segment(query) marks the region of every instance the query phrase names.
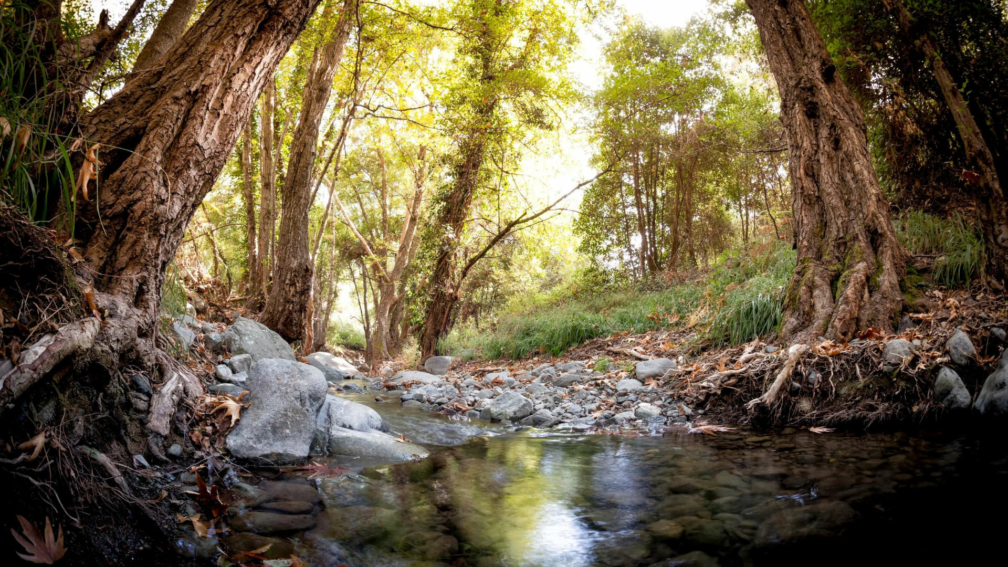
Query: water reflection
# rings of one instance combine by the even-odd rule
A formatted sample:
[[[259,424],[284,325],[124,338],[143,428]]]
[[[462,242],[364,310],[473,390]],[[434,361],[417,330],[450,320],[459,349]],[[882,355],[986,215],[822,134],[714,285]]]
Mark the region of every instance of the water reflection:
[[[482,435],[459,445],[439,448],[424,462],[374,468],[322,482],[328,514],[304,539],[320,565],[331,561],[333,541],[350,551],[338,560],[351,565],[411,565],[415,564],[580,566],[595,565],[772,565],[808,562],[811,553],[817,564],[865,563],[863,548],[887,542],[868,557],[869,565],[889,554],[895,559],[923,558],[925,564],[954,548],[959,559],[977,549],[973,546],[940,547],[940,540],[992,529],[969,516],[971,502],[959,493],[984,487],[984,504],[1005,505],[1005,450],[1000,446],[981,448],[978,441],[893,435],[840,435],[729,433],[712,437],[671,434],[664,437],[574,436],[511,433],[483,427]],[[393,424],[421,427],[421,417],[386,416]]]

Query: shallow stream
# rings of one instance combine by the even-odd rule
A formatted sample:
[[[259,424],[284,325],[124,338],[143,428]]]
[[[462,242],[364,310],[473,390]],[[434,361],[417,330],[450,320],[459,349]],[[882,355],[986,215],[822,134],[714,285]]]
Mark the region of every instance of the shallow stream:
[[[319,514],[317,527],[295,538],[308,552],[313,565],[525,565],[534,566],[645,565],[918,564],[978,564],[1001,543],[1008,525],[1004,518],[1008,496],[1008,445],[1002,440],[943,434],[815,434],[801,431],[761,432],[742,429],[709,435],[681,431],[619,435],[577,435],[529,430],[515,432],[483,422],[455,422],[415,410],[403,409],[393,400],[377,404],[372,397],[353,397],[376,408],[396,432],[430,447],[433,455],[421,462],[366,468],[367,463],[338,463],[356,472],[320,482],[327,508]]]

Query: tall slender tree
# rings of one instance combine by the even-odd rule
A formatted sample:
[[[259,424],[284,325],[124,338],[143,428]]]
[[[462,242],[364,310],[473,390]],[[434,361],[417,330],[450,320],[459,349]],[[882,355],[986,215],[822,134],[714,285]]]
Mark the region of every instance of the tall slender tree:
[[[781,115],[788,146],[795,238],[799,260],[787,292],[782,334],[792,341],[807,341],[821,335],[834,340],[850,340],[858,329],[870,327],[891,328],[904,303],[900,287],[907,256],[895,235],[887,202],[880,189],[868,148],[864,119],[856,101],[839,77],[822,39],[801,0],[746,0],[753,14],[781,97]]]
[[[180,39],[193,15],[199,0],[173,0],[163,15],[134,62],[133,72],[144,71],[154,66],[165,53]]]

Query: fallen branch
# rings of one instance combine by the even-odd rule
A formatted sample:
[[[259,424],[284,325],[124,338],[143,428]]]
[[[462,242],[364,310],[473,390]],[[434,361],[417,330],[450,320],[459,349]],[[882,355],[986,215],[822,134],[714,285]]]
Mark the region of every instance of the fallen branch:
[[[628,348],[608,347],[606,349],[607,351],[632,357],[644,361],[652,360],[654,358],[652,356],[643,354]]]
[[[103,467],[109,473],[113,480],[125,494],[132,496],[132,493],[123,475],[112,461],[104,454],[97,450],[83,445],[75,447],[77,451],[88,456]]]
[[[798,361],[809,349],[808,345],[801,344],[791,346],[788,352],[788,357],[783,367],[777,375],[773,383],[767,391],[761,396],[752,400],[746,404],[746,408],[750,410],[754,409],[757,405],[762,404],[770,406],[775,402],[783,386],[790,378]]]
[[[100,326],[98,318],[90,317],[64,326],[53,336],[45,337],[35,344],[42,347],[39,354],[21,363],[5,377],[0,377],[0,414],[11,403],[24,394],[28,389],[53,370],[56,366],[69,357],[92,346]]]
[[[187,398],[195,398],[203,393],[202,385],[195,376],[183,370],[175,372],[169,380],[155,393],[150,406],[150,413],[147,428],[153,432],[165,436],[169,434],[171,427],[171,421],[179,401],[184,394]]]

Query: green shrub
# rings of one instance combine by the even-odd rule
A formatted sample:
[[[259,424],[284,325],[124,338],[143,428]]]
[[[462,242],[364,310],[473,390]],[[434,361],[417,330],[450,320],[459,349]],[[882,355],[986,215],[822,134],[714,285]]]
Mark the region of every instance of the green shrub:
[[[364,350],[366,347],[366,340],[363,331],[355,325],[343,320],[338,320],[334,323],[330,324],[327,335],[327,344],[357,350]]]
[[[919,211],[908,211],[898,216],[894,222],[898,237],[906,249],[913,254],[935,256],[932,274],[935,283],[951,288],[969,287],[973,280],[982,277],[986,256],[984,244],[976,229],[968,223],[959,212],[945,219]]]

